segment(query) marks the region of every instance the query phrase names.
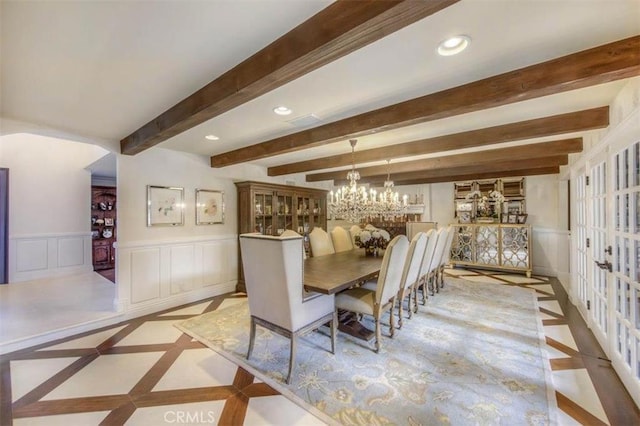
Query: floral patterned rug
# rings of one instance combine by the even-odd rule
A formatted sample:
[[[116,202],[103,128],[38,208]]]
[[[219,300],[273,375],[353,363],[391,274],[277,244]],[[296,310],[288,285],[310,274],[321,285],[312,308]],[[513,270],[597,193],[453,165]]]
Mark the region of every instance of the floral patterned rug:
[[[246,369],[326,422],[350,425],[402,424],[406,425],[471,424],[536,425],[555,424],[556,403],[535,294],[532,290],[492,284],[474,283],[447,276],[445,287],[397,331],[393,339],[383,335],[389,330],[383,329],[382,349],[378,355],[366,343],[339,332],[336,355],[331,355],[327,329],[311,333],[299,340],[295,369],[289,386],[284,383],[289,357],[289,340],[258,326],[255,348],[251,359],[246,359],[249,329],[248,303],[244,302],[190,319],[176,326],[183,331]]]

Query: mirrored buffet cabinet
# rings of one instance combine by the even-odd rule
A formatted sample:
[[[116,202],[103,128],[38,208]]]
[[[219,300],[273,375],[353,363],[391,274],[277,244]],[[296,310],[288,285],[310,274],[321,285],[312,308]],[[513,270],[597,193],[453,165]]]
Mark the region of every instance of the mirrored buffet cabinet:
[[[452,224],[455,233],[452,244],[450,261],[452,265],[468,266],[523,272],[530,278],[532,270],[531,247],[531,225],[505,224],[475,224]]]

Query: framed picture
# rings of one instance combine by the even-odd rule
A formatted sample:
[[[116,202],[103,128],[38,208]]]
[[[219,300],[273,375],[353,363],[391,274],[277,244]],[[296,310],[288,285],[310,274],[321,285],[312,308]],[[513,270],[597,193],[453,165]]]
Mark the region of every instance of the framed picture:
[[[509,213],[501,213],[500,223],[509,223],[508,219],[509,215]]]
[[[220,224],[224,223],[224,192],[222,191],[201,189],[196,189],[196,225]]]
[[[105,226],[113,226],[114,224],[114,219],[112,218],[106,218],[104,220],[105,222]]]
[[[511,213],[509,213],[507,223],[512,224],[516,224],[517,222],[517,214]]]
[[[182,226],[184,223],[184,189],[176,187],[168,187],[147,185],[147,226]]]
[[[518,224],[525,224],[528,216],[528,214],[517,214],[517,216],[516,220]]]

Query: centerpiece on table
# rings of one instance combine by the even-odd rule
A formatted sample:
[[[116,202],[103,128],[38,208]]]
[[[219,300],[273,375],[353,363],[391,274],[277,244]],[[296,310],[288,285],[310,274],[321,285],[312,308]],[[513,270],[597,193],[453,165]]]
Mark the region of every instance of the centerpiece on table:
[[[355,244],[357,247],[364,248],[366,256],[378,256],[378,249],[385,249],[390,240],[390,234],[385,230],[376,228],[370,224],[365,226],[365,228],[360,230],[355,236]]]

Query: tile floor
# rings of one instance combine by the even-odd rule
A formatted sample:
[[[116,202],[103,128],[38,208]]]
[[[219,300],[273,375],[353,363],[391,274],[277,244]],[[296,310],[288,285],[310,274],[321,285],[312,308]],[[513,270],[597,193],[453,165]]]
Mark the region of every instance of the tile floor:
[[[0,359],[0,425],[81,425],[104,424],[149,425],[173,424],[276,425],[310,425],[321,424],[314,416],[234,364],[178,331],[173,324],[189,317],[240,302],[244,294],[220,296],[184,307],[162,312],[4,355]],[[580,353],[556,297],[552,279],[456,269],[446,270],[448,274],[472,281],[528,287],[537,292],[559,406],[558,423],[562,425],[601,425],[610,423],[587,370],[580,361]]]

